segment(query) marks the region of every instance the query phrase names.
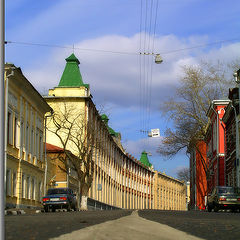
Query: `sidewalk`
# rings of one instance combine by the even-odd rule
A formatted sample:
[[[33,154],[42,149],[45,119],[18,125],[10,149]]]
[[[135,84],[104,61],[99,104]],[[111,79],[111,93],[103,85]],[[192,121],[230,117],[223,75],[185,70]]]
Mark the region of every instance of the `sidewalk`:
[[[137,211],[135,211],[129,216],[120,218],[116,220],[103,223],[89,227],[66,234],[60,236],[56,238],[52,238],[49,240],[94,240],[104,240],[108,239],[115,240],[120,240],[133,239],[144,240],[148,239],[155,240],[174,240],[178,239],[191,240],[204,240],[202,239],[173,228],[166,225],[144,219],[144,218],[139,217]]]

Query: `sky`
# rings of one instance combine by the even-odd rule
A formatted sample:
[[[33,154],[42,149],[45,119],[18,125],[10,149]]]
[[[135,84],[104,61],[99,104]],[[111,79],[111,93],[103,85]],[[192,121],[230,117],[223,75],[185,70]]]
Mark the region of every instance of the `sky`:
[[[240,4],[239,0],[146,0],[102,0],[43,0],[39,1],[25,0],[6,0],[6,17],[5,37],[10,43],[6,44],[5,52],[6,62],[10,62],[21,68],[23,73],[38,91],[42,94],[47,94],[48,90],[58,85],[65,66],[65,58],[74,53],[80,61],[80,69],[84,83],[90,84],[90,90],[97,108],[109,116],[109,124],[116,132],[120,132],[122,137],[122,143],[127,152],[139,159],[143,150],[152,153],[149,159],[155,169],[175,177],[178,170],[189,165],[188,157],[183,151],[170,160],[166,160],[157,153],[157,149],[167,128],[173,128],[171,120],[164,117],[160,111],[160,104],[175,93],[175,89],[182,75],[182,66],[198,64],[200,60],[213,61],[230,61],[240,57],[240,21],[239,16]],[[144,131],[159,128],[161,137],[151,139]],[[154,58],[155,54],[162,54],[163,64],[154,64]],[[155,53],[152,56],[138,53]]]

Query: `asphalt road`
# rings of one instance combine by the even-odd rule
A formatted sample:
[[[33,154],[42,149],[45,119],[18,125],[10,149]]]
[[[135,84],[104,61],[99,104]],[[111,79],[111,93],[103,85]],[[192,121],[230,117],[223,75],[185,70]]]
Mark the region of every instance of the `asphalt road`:
[[[187,211],[159,211],[157,210],[153,211],[147,210],[143,210],[138,212],[139,216],[152,221],[167,225],[174,228],[185,232],[198,237],[209,240],[240,240],[240,213],[236,213],[220,212],[217,213],[213,212]]]
[[[240,239],[240,213],[227,213],[225,212],[213,213],[194,211],[168,211],[146,210],[135,212],[124,210],[116,210],[112,211],[97,211],[75,212],[67,212],[45,213],[11,216],[5,216],[6,239],[24,239],[28,240],[60,239],[69,239],[73,240],[77,239],[92,240],[106,239],[113,240],[111,239],[152,240],[164,239],[181,240],[193,239],[222,240],[220,239],[229,240],[233,239],[236,240]]]
[[[117,210],[111,211],[105,210],[107,211],[91,211],[69,212],[42,213],[11,216],[5,216],[5,239],[12,240],[43,240],[57,237],[61,235],[97,224],[112,220],[117,219],[124,216],[130,215],[133,211],[123,210]]]

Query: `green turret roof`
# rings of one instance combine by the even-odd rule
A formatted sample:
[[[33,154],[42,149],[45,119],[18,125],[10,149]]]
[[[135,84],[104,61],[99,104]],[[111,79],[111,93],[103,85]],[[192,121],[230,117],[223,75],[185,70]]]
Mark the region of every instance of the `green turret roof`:
[[[79,61],[74,54],[72,54],[67,58],[65,59],[67,63],[66,64],[65,68],[59,83],[58,87],[77,87],[84,86],[88,88],[89,86],[88,84],[84,84],[82,78],[79,68],[79,66],[77,66],[81,63]]]
[[[148,159],[147,152],[143,151],[141,156],[140,161],[142,163],[146,166],[151,167],[152,165],[149,161]]]
[[[119,133],[115,132],[113,129],[108,126],[108,123],[109,119],[106,114],[104,114],[102,115],[101,116],[102,121],[106,124],[106,125],[111,136],[112,135],[116,137],[118,137]]]

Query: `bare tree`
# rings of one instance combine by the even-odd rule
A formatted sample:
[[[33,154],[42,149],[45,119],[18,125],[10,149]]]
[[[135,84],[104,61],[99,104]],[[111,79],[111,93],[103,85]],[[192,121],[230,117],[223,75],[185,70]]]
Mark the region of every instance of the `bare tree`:
[[[80,207],[84,207],[86,204],[86,198],[88,191],[91,186],[93,179],[93,152],[101,146],[100,141],[96,136],[97,136],[95,125],[90,123],[89,119],[87,119],[84,112],[79,110],[73,104],[62,103],[55,106],[54,110],[54,114],[51,119],[48,123],[47,127],[48,131],[54,134],[59,140],[65,154],[63,157],[63,155],[59,156],[59,160],[63,162],[65,167],[63,169],[60,165],[61,170],[66,172],[68,175],[68,170],[71,166],[77,174],[77,176],[79,183],[79,197]]]
[[[190,181],[190,172],[188,167],[186,167],[179,169],[177,172],[177,179],[178,179],[185,182],[185,183],[189,181]]]
[[[181,150],[185,148],[186,152],[194,146],[199,151],[196,144],[199,139],[204,139],[206,132],[206,128],[208,120],[206,115],[212,100],[226,98],[229,87],[233,85],[232,73],[234,72],[233,68],[240,62],[239,60],[229,63],[224,63],[218,62],[215,64],[208,62],[202,62],[198,65],[194,66],[183,66],[183,76],[180,80],[180,84],[176,89],[176,96],[161,104],[161,112],[173,120],[174,128],[166,130],[165,135],[161,144],[158,149],[159,153],[164,156],[170,158],[177,154]],[[207,171],[207,165],[205,166]]]

